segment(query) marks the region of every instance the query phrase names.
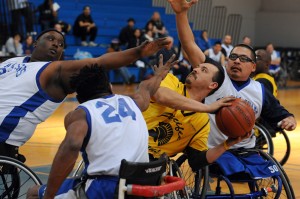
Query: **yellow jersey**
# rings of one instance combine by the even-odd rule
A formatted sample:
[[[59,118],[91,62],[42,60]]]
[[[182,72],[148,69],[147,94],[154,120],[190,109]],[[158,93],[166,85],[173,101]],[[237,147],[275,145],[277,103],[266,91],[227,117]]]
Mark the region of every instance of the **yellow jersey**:
[[[272,86],[272,92],[274,93],[272,93],[276,98],[277,96],[277,85],[273,77],[268,74],[264,73],[260,73],[256,75],[253,78],[253,79],[262,83],[264,83],[259,80],[259,79],[263,79],[268,81]],[[267,86],[266,84],[265,86]]]
[[[170,108],[159,104],[154,101],[151,101],[149,108],[142,113],[147,124],[149,135],[149,144],[148,148],[150,154],[157,158],[165,152],[169,156],[173,156],[183,151],[188,146],[201,151],[207,150],[207,141],[210,130],[208,113],[200,113],[188,111],[183,111]],[[186,90],[185,85],[178,80],[178,78],[171,74],[168,74],[164,80],[162,81],[160,86],[168,88],[180,94],[189,98],[190,96]]]

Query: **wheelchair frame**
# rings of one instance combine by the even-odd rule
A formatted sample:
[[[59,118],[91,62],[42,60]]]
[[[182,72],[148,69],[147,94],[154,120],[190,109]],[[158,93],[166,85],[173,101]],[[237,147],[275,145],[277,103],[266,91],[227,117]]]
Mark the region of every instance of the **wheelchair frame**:
[[[257,179],[244,178],[239,176],[231,177],[233,176],[226,176],[221,173],[214,177],[216,180],[216,189],[209,194],[208,194],[203,198],[210,199],[214,198],[223,199],[229,199],[236,198],[241,199],[241,198],[245,199],[256,198],[272,198],[276,199],[280,198],[281,199],[285,198],[290,199],[296,199],[290,182],[285,172],[280,164],[269,154],[259,150],[248,149],[247,151],[256,151],[266,160],[272,161],[275,166],[274,170],[277,168],[280,174],[279,176]],[[234,189],[234,185],[239,186],[239,190],[242,190],[241,183],[248,183],[248,191],[250,192],[244,191],[247,193],[240,193],[238,195]],[[226,188],[226,193],[222,192],[222,188]],[[221,185],[221,182],[225,182],[225,184]],[[232,183],[238,183],[237,185],[235,184],[233,185]],[[246,175],[242,172],[243,176]],[[265,184],[268,182],[269,184]],[[209,189],[209,187],[206,188]]]
[[[41,181],[35,173],[28,167],[23,163],[22,162],[12,158],[4,156],[0,156],[0,197],[1,199],[12,198],[14,199],[19,198],[26,196],[28,188],[33,185],[41,185],[42,183]],[[30,186],[25,184],[28,183],[31,182]]]

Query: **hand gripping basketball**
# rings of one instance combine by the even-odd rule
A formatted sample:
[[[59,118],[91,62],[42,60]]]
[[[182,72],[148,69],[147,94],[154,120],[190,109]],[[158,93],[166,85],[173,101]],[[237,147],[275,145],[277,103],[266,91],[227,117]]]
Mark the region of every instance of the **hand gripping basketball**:
[[[250,105],[244,100],[238,98],[233,101],[231,106],[223,107],[216,112],[216,123],[220,131],[227,136],[233,138],[244,136],[251,131],[254,126],[255,122],[255,116],[254,111]]]

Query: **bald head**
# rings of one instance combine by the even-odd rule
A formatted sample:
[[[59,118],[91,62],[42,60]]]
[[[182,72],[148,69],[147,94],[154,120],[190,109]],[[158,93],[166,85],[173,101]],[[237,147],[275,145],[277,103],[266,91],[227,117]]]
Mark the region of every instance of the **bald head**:
[[[258,49],[260,50],[256,50],[257,61],[256,62],[257,66],[256,64],[256,74],[259,73],[268,73],[269,69],[269,65],[271,64],[271,57],[270,53],[263,49]]]

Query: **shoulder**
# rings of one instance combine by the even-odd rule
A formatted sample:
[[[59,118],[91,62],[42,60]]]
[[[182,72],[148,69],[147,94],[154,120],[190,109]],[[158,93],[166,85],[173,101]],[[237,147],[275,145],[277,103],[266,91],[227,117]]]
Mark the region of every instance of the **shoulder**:
[[[82,120],[86,120],[87,110],[87,109],[82,106],[79,106],[76,110],[69,112],[65,117],[65,126],[67,126],[74,122]]]
[[[181,85],[179,84],[182,84],[177,77],[170,73],[167,74],[167,75],[161,83],[161,86],[166,87],[177,87]]]

